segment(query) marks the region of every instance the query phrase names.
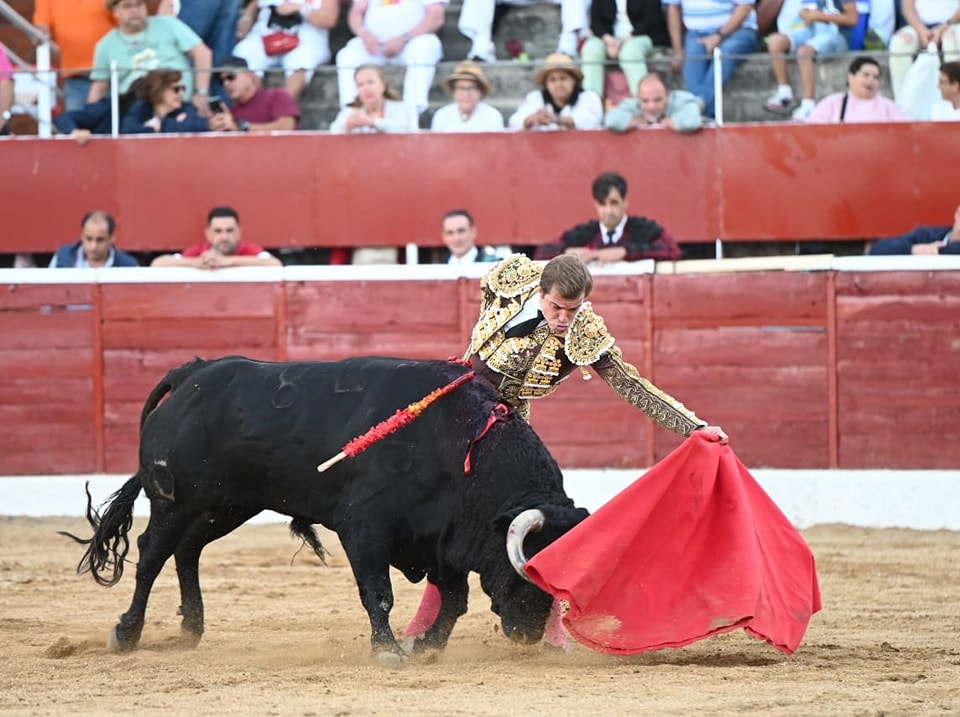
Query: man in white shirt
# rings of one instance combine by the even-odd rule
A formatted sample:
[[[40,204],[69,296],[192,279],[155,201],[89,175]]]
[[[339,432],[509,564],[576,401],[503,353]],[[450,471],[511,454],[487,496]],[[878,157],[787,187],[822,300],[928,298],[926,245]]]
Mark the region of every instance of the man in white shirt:
[[[442,239],[446,249],[446,256],[441,261],[449,265],[464,265],[479,262],[496,262],[510,253],[508,247],[506,252],[502,253],[491,247],[476,247],[476,240],[477,232],[473,218],[467,210],[458,209],[447,212],[442,221]]]

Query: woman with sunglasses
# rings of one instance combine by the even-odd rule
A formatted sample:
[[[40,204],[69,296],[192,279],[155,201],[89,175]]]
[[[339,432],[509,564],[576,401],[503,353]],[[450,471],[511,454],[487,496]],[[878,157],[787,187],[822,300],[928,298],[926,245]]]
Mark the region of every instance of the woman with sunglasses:
[[[207,120],[199,115],[192,104],[183,102],[185,87],[182,81],[182,72],[175,70],[156,70],[148,72],[139,90],[139,100],[132,105],[121,124],[121,132],[127,134],[201,132],[208,131]]]

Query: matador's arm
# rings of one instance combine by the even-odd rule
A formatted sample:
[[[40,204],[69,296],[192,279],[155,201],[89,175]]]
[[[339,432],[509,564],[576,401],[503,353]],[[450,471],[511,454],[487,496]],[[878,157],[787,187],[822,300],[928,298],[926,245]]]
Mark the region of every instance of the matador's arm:
[[[617,346],[613,346],[591,365],[600,377],[622,398],[638,408],[660,425],[683,436],[688,436],[697,428],[708,425],[680,402],[659,389],[646,379],[642,377],[634,366],[623,360],[621,351]]]

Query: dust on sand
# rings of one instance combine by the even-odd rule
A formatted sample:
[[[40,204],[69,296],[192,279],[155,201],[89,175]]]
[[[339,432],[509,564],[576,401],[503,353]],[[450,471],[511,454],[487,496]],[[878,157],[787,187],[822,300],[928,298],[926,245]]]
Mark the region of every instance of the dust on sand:
[[[206,634],[194,649],[179,642],[178,596],[172,559],[154,587],[140,649],[120,656],[106,652],[106,635],[129,604],[135,576],[132,564],[117,587],[105,589],[74,570],[83,549],[55,532],[90,533],[81,518],[0,518],[0,712],[6,714],[93,715],[150,713],[204,715],[463,715],[567,714],[958,715],[960,706],[960,532],[861,529],[833,524],[803,531],[817,557],[824,604],[796,655],[789,657],[740,631],[687,646],[625,658],[599,654],[575,644],[569,655],[543,646],[517,647],[502,637],[477,580],[472,580],[470,611],[458,624],[447,650],[435,660],[412,662],[398,671],[376,664],[370,657],[369,628],[349,566],[334,535],[321,530],[322,542],[334,552],[326,567],[289,537],[283,525],[247,525],[207,548],[200,562],[206,612]],[[422,588],[394,573],[394,628],[399,632],[416,608]]]

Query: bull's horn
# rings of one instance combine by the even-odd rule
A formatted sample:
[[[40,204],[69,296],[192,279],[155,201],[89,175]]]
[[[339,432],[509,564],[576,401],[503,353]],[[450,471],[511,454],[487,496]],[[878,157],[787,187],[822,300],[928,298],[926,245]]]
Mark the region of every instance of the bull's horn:
[[[523,552],[523,545],[525,538],[530,531],[537,532],[543,528],[545,518],[543,513],[536,509],[529,509],[520,513],[511,523],[507,531],[506,546],[508,557],[512,565],[519,575],[529,581],[530,579],[525,571],[526,558]]]

